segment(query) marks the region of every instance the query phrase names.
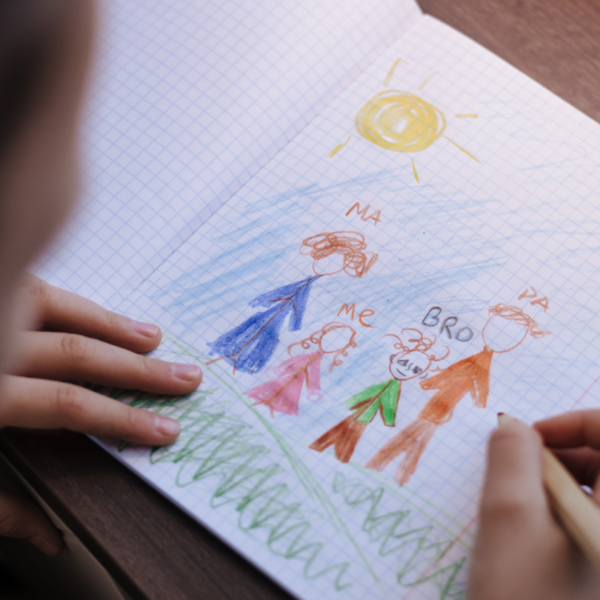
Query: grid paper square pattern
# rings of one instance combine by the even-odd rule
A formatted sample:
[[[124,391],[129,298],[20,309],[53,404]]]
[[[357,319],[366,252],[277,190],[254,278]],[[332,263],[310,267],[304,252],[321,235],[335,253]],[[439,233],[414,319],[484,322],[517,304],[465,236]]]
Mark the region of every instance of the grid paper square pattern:
[[[120,307],[124,312],[162,325],[166,341],[156,356],[203,364],[204,381],[197,394],[171,402],[145,396],[114,395],[181,419],[182,437],[171,447],[156,451],[107,444],[107,449],[300,598],[404,598],[433,600],[464,597],[466,568],[484,464],[485,442],[500,410],[530,421],[577,406],[597,406],[600,389],[600,295],[599,126],[507,64],[436,20],[424,16],[201,228]],[[310,246],[311,236],[344,231],[352,241],[350,250],[317,253],[331,242]],[[338,431],[350,432],[335,438],[340,444],[321,448],[317,442]],[[338,338],[325,332],[336,322]],[[412,152],[397,151],[409,143]]]
[[[383,0],[338,2],[334,0],[291,0],[284,2],[247,0],[223,1],[177,0],[173,2],[105,0],[100,58],[87,127],[87,183],[83,203],[69,227],[36,270],[41,277],[113,308],[202,224],[415,21],[421,13],[413,1]]]

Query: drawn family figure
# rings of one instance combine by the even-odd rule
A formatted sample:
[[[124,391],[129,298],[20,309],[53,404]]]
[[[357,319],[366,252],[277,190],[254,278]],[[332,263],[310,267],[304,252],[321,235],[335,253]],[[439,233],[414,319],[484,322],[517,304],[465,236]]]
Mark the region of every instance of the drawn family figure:
[[[399,351],[390,357],[389,371],[392,376],[389,380],[369,387],[349,399],[346,404],[353,413],[329,430],[309,446],[320,453],[332,445],[337,459],[345,463],[349,461],[358,443],[368,424],[372,422],[379,413],[384,425],[391,427],[395,426],[396,415],[401,393],[402,382],[426,376],[433,362],[441,361],[449,355],[448,347],[443,356],[436,356],[431,350],[437,339],[425,337],[418,329],[403,329],[401,334],[406,340],[406,345],[400,337],[390,334],[386,336],[395,338],[394,348]]]
[[[314,274],[301,281],[286,285],[261,295],[250,302],[248,306],[265,308],[218,338],[207,346],[219,357],[206,364],[224,359],[232,365],[234,373],[238,370],[243,372],[254,373],[262,369],[270,360],[279,341],[280,333],[287,318],[289,331],[298,331],[301,327],[311,287],[317,279],[343,272],[348,276],[361,278],[366,275],[377,259],[377,254],[366,251],[367,245],[362,234],[350,231],[323,233],[304,239],[299,250],[301,254],[309,256],[313,260],[312,269]]]
[[[528,334],[534,338],[541,338],[550,333],[541,329],[535,321],[518,307],[500,303],[488,309],[489,317],[482,331],[482,336],[484,347],[481,352],[459,361],[421,383],[421,388],[425,390],[438,390],[430,399],[414,421],[393,437],[376,453],[366,466],[381,472],[392,460],[405,453],[404,457],[396,472],[394,479],[401,485],[406,484],[414,472],[427,445],[439,426],[450,421],[456,406],[466,394],[470,393],[473,404],[479,408],[486,408],[489,393],[490,371],[493,355],[512,351],[522,343]]]
[[[308,400],[317,401],[321,399],[320,377],[322,360],[327,356],[331,356],[329,371],[342,364],[342,357],[348,356],[348,351],[356,346],[356,331],[351,327],[341,322],[333,322],[327,324],[306,338],[289,346],[288,351],[291,357],[278,366],[271,369],[277,377],[265,383],[252,388],[246,394],[257,401],[253,404],[268,406],[273,417],[275,411],[297,417],[302,390],[306,386]],[[298,346],[304,350],[312,350],[298,355],[292,355],[292,349]]]

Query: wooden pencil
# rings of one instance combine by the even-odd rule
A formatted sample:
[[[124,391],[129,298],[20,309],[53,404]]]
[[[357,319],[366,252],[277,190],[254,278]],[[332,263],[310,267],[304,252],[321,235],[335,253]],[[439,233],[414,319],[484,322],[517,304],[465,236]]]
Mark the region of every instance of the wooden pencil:
[[[584,491],[578,483],[550,450],[545,447],[542,450],[542,478],[549,495],[552,506],[563,527],[572,539],[596,567],[600,570],[600,509]],[[525,424],[520,420],[503,413],[498,413],[498,424],[503,425],[516,422]]]

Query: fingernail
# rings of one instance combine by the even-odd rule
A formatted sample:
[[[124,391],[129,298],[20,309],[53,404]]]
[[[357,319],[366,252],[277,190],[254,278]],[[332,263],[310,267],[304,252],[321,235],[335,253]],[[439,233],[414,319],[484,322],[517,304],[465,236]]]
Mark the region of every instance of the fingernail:
[[[154,338],[158,335],[159,331],[159,327],[154,324],[137,321],[133,321],[133,325],[134,331],[138,334],[148,338]]]
[[[168,437],[178,436],[181,430],[181,425],[177,420],[162,416],[156,415],[155,418],[155,429],[162,435]]]
[[[196,365],[184,364],[172,364],[172,370],[173,376],[179,379],[184,381],[189,382],[193,381],[197,379],[201,372],[200,367]]]
[[[36,536],[32,538],[31,537],[30,542],[43,552],[49,555],[53,556],[57,556],[62,548],[49,540],[40,536]]]

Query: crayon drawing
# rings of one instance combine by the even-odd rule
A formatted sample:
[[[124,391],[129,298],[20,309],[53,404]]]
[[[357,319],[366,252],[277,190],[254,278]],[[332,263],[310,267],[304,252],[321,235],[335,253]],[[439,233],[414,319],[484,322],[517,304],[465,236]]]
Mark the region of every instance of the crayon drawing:
[[[294,416],[298,415],[298,411],[302,388],[306,385],[308,400],[317,401],[322,399],[320,383],[321,362],[326,355],[332,355],[329,372],[335,367],[342,364],[342,357],[348,356],[348,350],[357,346],[356,340],[356,332],[352,327],[340,322],[333,322],[327,324],[300,342],[294,343],[287,348],[291,357],[272,370],[276,377],[265,383],[252,388],[245,393],[251,398],[256,400],[255,405],[264,405],[269,407],[272,416],[275,411]],[[292,355],[292,348],[299,346],[305,350],[313,350],[297,355]]]
[[[254,315],[239,325],[208,344],[212,353],[219,356],[211,362],[224,359],[232,365],[234,371],[254,373],[262,369],[269,361],[278,345],[280,332],[287,317],[289,331],[297,331],[301,329],[311,286],[318,278],[334,275],[342,272],[351,277],[362,278],[377,261],[377,255],[366,250],[367,246],[363,234],[351,231],[338,231],[318,234],[304,239],[299,250],[301,254],[309,256],[313,260],[312,265],[313,274],[304,280],[281,287],[256,297],[248,304],[253,307],[259,306],[268,309]]]
[[[353,414],[342,421],[326,432],[310,445],[311,449],[321,452],[333,445],[336,458],[344,463],[348,462],[368,424],[372,422],[379,412],[385,426],[394,428],[401,392],[401,385],[403,381],[426,377],[433,362],[437,362],[447,358],[450,350],[446,347],[442,356],[436,356],[431,350],[436,341],[435,337],[431,338],[425,337],[418,329],[403,329],[401,335],[405,336],[406,344],[400,337],[390,334],[386,334],[397,339],[393,347],[399,351],[389,358],[389,370],[392,378],[379,384],[373,385],[352,396],[346,403]]]
[[[500,409],[531,422],[581,402],[597,407],[600,376],[599,210],[597,201],[599,152],[587,137],[594,125],[573,115],[557,120],[564,109],[508,67],[495,65],[488,55],[472,58],[463,39],[453,57],[424,30],[411,29],[410,36],[369,69],[252,179],[238,189],[225,208],[182,244],[120,309],[136,318],[160,324],[166,338],[156,357],[203,365],[204,379],[198,392],[177,400],[119,391],[121,399],[180,419],[182,436],[170,447],[152,449],[127,446],[118,456],[301,599],[464,600],[468,554],[475,535],[474,519],[485,466],[485,444]],[[385,148],[355,131],[357,112],[385,88],[402,97],[403,105],[388,105],[382,95],[365,133],[404,146],[406,152]],[[455,140],[486,162],[484,169],[444,138]],[[414,111],[423,111],[414,133],[403,128]],[[336,333],[324,330],[335,321],[347,325]],[[417,186],[410,158],[424,174]],[[340,142],[341,146],[330,160],[323,157]],[[407,324],[423,332],[401,331]]]
[[[355,124],[358,133],[366,140],[379,146],[384,149],[398,152],[413,153],[425,150],[441,137],[446,128],[446,119],[440,110],[411,93],[393,90],[387,90],[377,94],[362,107],[356,115]]]
[[[379,92],[360,108],[354,122],[356,130],[363,138],[385,150],[404,153],[418,153],[427,149],[443,136],[447,126],[447,120],[441,110],[419,97],[409,92],[392,89]],[[388,87],[401,60],[397,59],[390,68],[384,81],[384,86]],[[447,141],[471,158],[481,164],[475,156],[451,139],[444,136]],[[332,158],[350,142],[350,135],[346,141],[334,147],[327,157]],[[422,91],[438,73],[433,71],[417,88]],[[420,183],[419,177],[414,158],[410,159],[415,180]],[[473,112],[454,115],[458,118],[478,118]]]
[[[521,344],[528,334],[534,338],[542,338],[550,333],[540,328],[538,324],[518,307],[500,303],[488,309],[489,317],[482,331],[482,336],[484,347],[481,352],[459,361],[419,385],[425,390],[438,390],[428,402],[414,421],[391,439],[373,456],[366,466],[380,472],[393,460],[405,452],[405,455],[395,474],[394,478],[401,486],[406,484],[416,469],[419,461],[427,445],[439,426],[450,421],[456,406],[466,394],[470,393],[473,404],[479,408],[486,408],[488,399],[490,372],[493,355],[511,352]]]
[[[265,554],[280,574],[294,573],[306,582],[319,581],[322,587],[320,593],[342,598],[355,593],[367,598],[370,589],[383,590],[383,580],[391,577],[393,589],[401,592],[415,590],[441,599],[460,598],[464,591],[464,569],[470,542],[459,537],[463,524],[456,522],[449,527],[428,513],[411,493],[367,477],[356,478],[357,473],[332,471],[325,477],[316,475],[304,461],[301,448],[295,447],[245,395],[230,370],[218,363],[207,367],[206,375],[213,384],[186,397],[166,398],[142,392],[106,390],[113,398],[178,419],[182,425],[182,434],[173,445],[143,450],[155,471],[168,470],[173,476],[173,488],[181,491],[184,507],[192,506],[202,497],[211,505],[214,516],[222,514],[237,537]],[[167,354],[172,360],[205,362],[209,357],[165,331],[164,338],[169,348]],[[118,456],[133,459],[142,449],[123,441],[114,450]],[[245,406],[243,415],[232,410],[232,403]],[[219,519],[213,519],[208,528],[219,524]]]

